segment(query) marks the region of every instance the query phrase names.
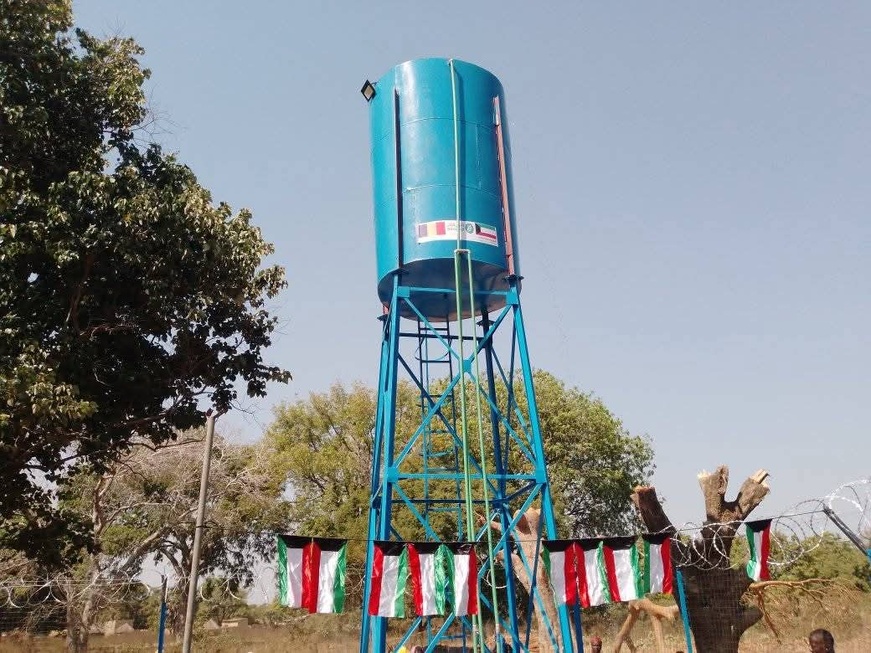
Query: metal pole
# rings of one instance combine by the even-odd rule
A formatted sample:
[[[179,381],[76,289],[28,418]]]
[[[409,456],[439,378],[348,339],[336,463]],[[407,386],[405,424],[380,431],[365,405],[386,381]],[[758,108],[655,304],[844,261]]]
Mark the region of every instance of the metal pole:
[[[868,550],[860,537],[850,529],[836,513],[829,506],[825,506],[821,509],[829,518],[856,547],[862,552],[867,554]]]
[[[859,550],[864,552],[868,559],[871,564],[871,547],[866,547],[866,545],[858,535],[851,530],[835,512],[835,511],[828,506],[824,506],[823,511],[829,518],[842,532]]]
[[[160,606],[158,630],[157,653],[164,653],[164,649],[165,627],[167,615],[167,579],[164,575],[162,581],[161,602]]]
[[[182,651],[184,653],[190,653],[194,618],[196,605],[196,591],[200,558],[202,534],[205,519],[206,505],[215,423],[215,416],[210,413],[207,418],[205,446],[202,468],[198,508],[196,521],[188,593]]]
[[[577,644],[576,650],[580,653],[584,653],[583,631],[581,617],[580,601],[577,599],[573,606],[572,614],[575,631],[575,636]]]
[[[678,603],[684,628],[687,649],[687,653],[693,653],[692,637],[686,601],[685,589],[682,570],[677,569],[675,574],[677,583],[678,595]]]

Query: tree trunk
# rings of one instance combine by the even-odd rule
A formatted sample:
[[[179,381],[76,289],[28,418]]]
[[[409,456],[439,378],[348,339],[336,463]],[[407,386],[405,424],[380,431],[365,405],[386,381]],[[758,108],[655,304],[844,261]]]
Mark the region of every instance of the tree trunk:
[[[682,571],[684,579],[688,617],[698,653],[737,653],[740,639],[747,629],[761,619],[761,612],[755,607],[742,604],[742,597],[751,583],[743,569],[703,569],[695,567],[683,567]]]
[[[101,576],[99,567],[94,565],[88,573],[89,586],[77,591],[72,581],[67,584],[66,595],[67,629],[67,653],[84,653],[88,652],[90,630],[101,606],[103,597],[98,582]]]
[[[551,653],[555,650],[547,629],[542,622],[539,605],[532,590],[532,580],[527,572],[519,555],[512,555],[511,560],[515,578],[522,584],[533,604],[534,631],[537,633],[538,653]],[[519,544],[530,566],[535,565],[535,557],[536,541],[539,535],[540,511],[531,507],[518,521]],[[560,623],[555,603],[543,562],[539,559],[536,571],[536,588],[546,615],[550,623],[557,641],[557,650],[560,650],[561,642]],[[501,532],[501,524],[491,521],[491,527],[495,530]],[[535,644],[531,641],[531,649],[535,650]]]
[[[177,639],[183,634],[185,622],[186,610],[186,594],[182,591],[181,587],[187,588],[187,580],[183,584],[179,582],[176,588],[170,591],[167,598],[167,621],[166,619],[167,630]]]
[[[705,503],[706,520],[698,536],[689,543],[685,543],[676,538],[671,539],[673,569],[682,572],[689,623],[699,653],[737,653],[740,639],[746,630],[762,618],[762,614],[757,608],[744,605],[741,600],[751,583],[743,569],[732,569],[730,558],[732,542],[740,524],[768,493],[767,472],[761,469],[744,482],[735,501],[725,501],[729,473],[727,467],[721,466],[713,473],[702,472],[698,477]],[[648,532],[676,535],[677,531],[666,515],[653,487],[639,487],[631,497]]]
[[[77,605],[76,600],[67,598],[66,614],[67,628],[66,647],[67,653],[86,653],[88,649],[89,637],[89,626],[83,623],[82,615],[79,610],[81,606]],[[68,598],[72,595],[68,590]]]

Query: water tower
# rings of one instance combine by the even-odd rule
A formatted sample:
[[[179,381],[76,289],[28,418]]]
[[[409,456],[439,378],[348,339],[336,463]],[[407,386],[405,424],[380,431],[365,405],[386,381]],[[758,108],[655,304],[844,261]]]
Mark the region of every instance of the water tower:
[[[449,644],[474,651],[527,651],[531,642],[528,624],[535,605],[554,650],[573,651],[568,614],[563,607],[554,624],[545,617],[538,585],[540,541],[525,555],[520,517],[531,507],[539,510],[541,537],[557,537],[520,300],[520,270],[513,204],[510,149],[502,84],[492,73],[459,60],[423,59],[402,63],[362,89],[369,105],[379,300],[383,306],[378,403],[373,443],[367,567],[373,557],[373,541],[473,541],[483,562],[478,569],[479,617],[447,615],[414,618],[402,637],[390,636],[391,651],[412,644]],[[387,651],[387,618],[367,616],[364,609],[360,650],[375,653]],[[496,612],[498,629],[480,636],[481,615]],[[415,414],[407,415],[408,394],[414,394]],[[371,587],[367,573],[363,606],[367,606]],[[531,589],[528,597],[516,587],[518,580]],[[520,568],[519,580],[510,570]]]

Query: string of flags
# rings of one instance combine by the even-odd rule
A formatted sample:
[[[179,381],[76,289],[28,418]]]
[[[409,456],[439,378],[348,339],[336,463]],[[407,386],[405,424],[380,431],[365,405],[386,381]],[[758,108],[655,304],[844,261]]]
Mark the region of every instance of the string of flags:
[[[478,581],[477,560],[473,543],[454,543],[374,541],[374,553],[370,573],[371,583],[367,612],[372,616],[405,617],[405,595],[410,579],[413,590],[413,602],[417,616],[445,615],[450,610],[457,616],[476,614],[478,602]],[[279,600],[283,606],[307,609],[311,613],[341,613],[344,609],[347,540],[331,538],[311,538],[280,534],[277,540]]]
[[[577,605],[586,608],[614,602],[634,600],[646,593],[662,591],[661,587],[644,587],[645,578],[640,569],[638,551],[633,537],[587,538],[572,540],[543,541],[545,565],[554,591],[556,605]],[[670,578],[671,566],[663,574]],[[652,546],[660,549],[669,547],[662,544]],[[645,549],[651,544],[645,539]]]
[[[372,616],[391,617],[404,617],[404,597],[409,577],[412,585],[415,611],[418,616],[445,615],[448,611],[448,604],[453,605],[453,612],[457,617],[477,613],[477,561],[473,543],[431,543],[375,542],[374,547],[368,614]]]
[[[311,613],[341,613],[344,608],[346,564],[346,540],[331,538],[310,538],[286,535],[280,535],[277,542],[279,595],[281,605],[298,608],[304,608]]]
[[[543,541],[543,559],[557,605],[578,605],[583,608],[638,599],[646,594],[671,593],[674,587],[674,572],[671,556],[671,536],[663,534],[642,534],[639,539],[632,536]],[[405,614],[405,596],[410,584],[415,614],[422,617],[451,614],[458,616],[476,614],[478,603],[478,567],[474,543],[375,541],[370,569],[370,594],[366,609],[370,616],[404,618]],[[281,605],[305,609],[311,613],[340,613],[344,610],[347,539],[279,535],[277,544],[279,598]],[[745,570],[752,580],[768,580],[771,519],[744,523],[751,558]]]

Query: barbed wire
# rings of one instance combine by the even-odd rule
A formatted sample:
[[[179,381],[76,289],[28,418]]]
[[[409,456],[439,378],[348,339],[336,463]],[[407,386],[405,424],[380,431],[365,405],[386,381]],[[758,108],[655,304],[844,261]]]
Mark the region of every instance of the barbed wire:
[[[778,515],[771,517],[768,566],[775,570],[785,570],[795,565],[800,559],[819,547],[827,535],[842,535],[825,512],[829,508],[856,533],[867,540],[871,537],[871,479],[861,479],[841,485],[825,497],[801,501]],[[733,539],[741,536],[739,531],[741,522],[723,523],[701,523],[687,522],[677,529],[675,537],[680,544],[672,550],[678,554],[676,566],[708,569],[743,566],[747,561],[746,555],[739,559],[732,548]],[[755,517],[746,521],[765,519]]]
[[[871,477],[848,483],[840,486],[825,498],[824,502],[827,507],[838,515],[843,522],[868,543],[871,538]]]
[[[823,498],[801,501],[779,515],[772,517],[768,566],[775,570],[786,570],[821,545],[828,533],[840,535],[824,511],[832,510],[858,535],[871,543],[871,477],[843,484]],[[96,575],[88,580],[61,574],[51,577],[35,578],[22,574],[0,579],[0,607],[21,610],[38,607],[61,606],[95,596],[103,607],[121,604],[136,598],[143,600],[161,591],[138,576],[114,572],[108,575]],[[738,568],[746,564],[746,555],[740,557],[732,545],[735,538],[741,539],[741,522],[723,523],[700,523],[688,522],[676,529],[677,546],[671,548],[676,566],[704,569]],[[244,586],[231,578],[212,576],[208,578],[210,584],[200,583],[198,590],[200,599],[220,600],[221,596],[244,602],[256,594],[259,599],[268,600],[276,596],[277,568],[273,561],[264,561],[252,577],[252,582]],[[348,565],[349,592],[362,593],[365,571],[361,565]],[[519,544],[528,540],[514,538]],[[186,590],[186,586],[173,589]],[[203,594],[208,587],[209,596]]]
[[[840,486],[822,498],[801,501],[771,519],[770,542],[768,565],[775,572],[787,570],[820,546],[826,535],[839,534],[823,509],[829,507],[842,517],[858,533],[868,536],[871,529],[871,479],[860,479]],[[705,524],[688,522],[676,529],[675,537],[681,544],[676,548],[678,555],[674,562],[681,567],[691,566],[700,569],[742,568],[747,562],[746,550],[732,548],[733,538],[743,539],[742,522]],[[266,565],[251,587],[266,596],[275,596],[277,569],[274,565]],[[362,567],[354,573],[352,588],[362,593],[363,573]],[[705,556],[699,554],[703,550],[703,542],[714,551]],[[721,533],[719,537],[704,539],[703,533]],[[516,544],[534,541],[515,537]],[[365,538],[347,538],[351,541],[366,541]],[[853,512],[852,516],[843,509],[847,505]],[[490,582],[485,574],[484,583]]]
[[[98,596],[102,605],[109,605],[126,602],[135,592],[144,597],[155,590],[137,577],[117,575],[109,577],[101,576],[86,580],[71,578],[62,574],[51,578],[33,579],[19,577],[15,578],[0,579],[0,607],[19,609],[31,608],[53,604],[62,605],[77,602],[89,597]]]

